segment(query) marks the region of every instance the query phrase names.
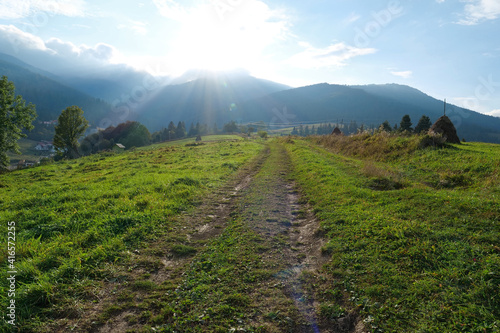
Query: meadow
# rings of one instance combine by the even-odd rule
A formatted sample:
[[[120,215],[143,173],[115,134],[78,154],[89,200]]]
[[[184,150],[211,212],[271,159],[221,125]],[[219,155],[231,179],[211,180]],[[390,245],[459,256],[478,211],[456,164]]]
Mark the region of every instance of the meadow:
[[[201,204],[204,196],[226,183],[228,179],[262,149],[261,144],[244,140],[238,136],[211,137],[210,142],[196,144],[193,139],[169,145],[156,145],[121,154],[103,153],[75,160],[61,162],[0,175],[0,209],[2,213],[1,236],[2,244],[7,244],[7,223],[14,220],[16,234],[15,265],[16,271],[16,317],[18,330],[23,332],[38,331],[48,322],[56,318],[78,316],[80,301],[96,299],[102,281],[114,278],[115,266],[131,257],[131,252],[160,237],[175,234],[175,227],[172,218]],[[8,300],[7,295],[7,247],[1,246],[1,308],[6,308]],[[2,331],[9,331],[12,327],[2,322]],[[167,246],[175,246],[175,239]]]
[[[322,250],[332,257],[324,269],[337,279],[337,288],[359,307],[367,327],[374,332],[500,332],[500,146],[478,143],[467,143],[439,148],[418,149],[421,137],[391,137],[382,134],[372,136],[364,135],[349,139],[344,138],[318,137],[307,140],[284,140],[293,162],[295,170],[293,174],[302,189],[304,197],[312,207],[328,240]]]
[[[2,321],[0,330],[25,332],[88,331],[145,332],[222,332],[242,330],[249,332],[353,332],[357,329],[373,332],[500,332],[500,145],[477,143],[446,145],[423,136],[404,136],[381,133],[344,137],[326,136],[273,138],[266,140],[227,136],[204,137],[200,144],[191,139],[154,145],[120,153],[107,152],[0,175],[1,240],[6,245],[8,222],[15,222],[16,329]],[[9,301],[8,290],[9,253],[4,245],[0,253],[0,306],[5,309]]]

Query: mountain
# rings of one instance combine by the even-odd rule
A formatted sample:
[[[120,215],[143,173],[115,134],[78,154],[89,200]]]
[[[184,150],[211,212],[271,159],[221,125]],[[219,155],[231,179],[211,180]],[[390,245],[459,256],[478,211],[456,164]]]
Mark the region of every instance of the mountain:
[[[231,120],[241,121],[243,116],[239,109],[241,104],[248,100],[255,99],[282,90],[289,89],[289,87],[278,83],[256,78],[240,72],[233,72],[219,73],[207,72],[200,76],[199,73],[191,74],[198,78],[186,83],[165,86],[154,94],[151,98],[137,109],[135,119],[146,125],[152,132],[167,126],[170,121],[185,121],[187,125],[191,122],[200,122],[210,124],[216,123],[220,125]]]
[[[443,115],[443,102],[433,98],[416,89],[407,86],[393,84],[379,85],[351,86],[335,85],[323,83],[315,85],[282,91],[244,102],[240,108],[243,122],[265,121],[279,125],[291,125],[302,122],[341,122],[347,123],[351,121],[376,126],[387,120],[392,124],[399,124],[403,115],[409,114],[415,126],[422,115],[428,115],[433,122]],[[485,115],[449,104],[447,114],[456,126],[459,136],[471,141],[479,141],[500,143],[500,118]]]
[[[94,125],[98,123],[105,115],[110,113],[111,109],[110,105],[102,100],[95,98],[62,84],[56,80],[57,77],[40,69],[37,69],[14,58],[2,56],[0,59],[0,76],[6,75],[9,80],[13,82],[16,88],[16,94],[21,95],[28,102],[35,104],[38,116],[37,120],[52,120],[57,119],[63,109],[69,106],[76,105],[83,109],[85,117]]]
[[[137,120],[147,126],[151,132],[168,126],[169,121],[184,121],[189,126],[190,121],[210,124],[218,123],[219,127],[231,120],[243,123],[264,121],[272,126],[293,126],[301,123],[340,122],[347,124],[352,121],[369,126],[377,126],[387,119],[392,125],[399,124],[403,115],[409,114],[414,126],[422,115],[427,115],[435,122],[443,113],[443,102],[409,86],[395,84],[346,86],[325,83],[292,89],[285,85],[253,77],[244,71],[216,72],[193,70],[176,79],[154,77],[144,72],[138,72],[126,66],[117,65],[98,70],[94,73],[88,73],[83,77],[61,77],[29,65],[13,57],[0,53],[0,75],[6,75],[16,86],[16,93],[21,94],[26,101],[36,104],[39,121],[56,119],[63,109],[71,105],[78,105],[84,110],[85,116],[94,126],[105,127],[129,120]],[[460,137],[468,140],[500,143],[500,118],[485,115],[449,104],[446,113],[454,123]],[[113,107],[107,103],[103,99],[113,102]]]
[[[119,103],[126,99],[132,98],[138,100],[142,99],[144,94],[149,94],[154,91],[171,82],[171,78],[154,76],[144,71],[138,71],[130,67],[123,65],[110,65],[105,68],[97,70],[94,72],[89,72],[84,75],[77,75],[61,76],[61,81],[70,86],[89,95],[106,101],[114,105]]]

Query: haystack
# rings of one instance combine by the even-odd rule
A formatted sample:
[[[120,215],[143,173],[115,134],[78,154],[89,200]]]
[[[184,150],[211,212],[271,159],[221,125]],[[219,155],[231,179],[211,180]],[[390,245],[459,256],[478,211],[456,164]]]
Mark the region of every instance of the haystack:
[[[460,140],[457,134],[456,128],[448,117],[444,115],[437,120],[432,126],[429,131],[431,133],[441,134],[443,138],[446,138],[446,142],[451,143],[460,143]]]
[[[335,127],[331,134],[332,135],[343,135],[342,131],[337,127]]]

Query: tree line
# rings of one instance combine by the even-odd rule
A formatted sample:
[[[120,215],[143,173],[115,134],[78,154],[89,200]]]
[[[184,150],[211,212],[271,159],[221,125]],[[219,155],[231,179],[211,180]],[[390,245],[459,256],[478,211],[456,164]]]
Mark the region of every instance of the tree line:
[[[416,126],[413,128],[411,119],[409,115],[404,115],[400,123],[393,126],[387,120],[378,126],[372,125],[368,126],[364,124],[359,125],[355,120],[351,121],[347,124],[339,123],[334,124],[330,123],[317,125],[299,125],[292,128],[291,135],[301,136],[318,135],[327,135],[332,133],[335,127],[339,128],[343,134],[347,135],[361,133],[367,131],[373,131],[371,132],[380,131],[391,132],[423,133],[428,131],[432,125],[429,117],[425,115],[422,116]]]

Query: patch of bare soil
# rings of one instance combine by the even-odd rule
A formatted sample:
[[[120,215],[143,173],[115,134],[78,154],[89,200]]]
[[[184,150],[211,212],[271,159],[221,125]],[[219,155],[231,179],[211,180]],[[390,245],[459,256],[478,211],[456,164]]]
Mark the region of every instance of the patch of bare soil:
[[[262,300],[258,305],[265,316],[254,318],[254,325],[263,324],[268,332],[352,332],[361,333],[365,329],[356,311],[348,311],[334,318],[330,318],[321,313],[320,304],[328,300],[319,295],[324,294],[322,288],[331,288],[332,278],[323,272],[322,267],[330,259],[320,251],[326,241],[321,235],[319,222],[307,204],[301,201],[300,191],[289,177],[292,166],[285,149],[281,146],[275,146],[268,161],[269,165],[262,170],[263,176],[256,176],[246,190],[242,192],[242,202],[239,214],[260,234],[270,243],[270,250],[263,254],[263,260],[267,261],[270,267],[277,267],[279,271],[275,276],[275,281],[255,291],[252,298]],[[344,305],[342,297],[331,301]],[[269,320],[269,314],[276,315],[275,320]],[[262,200],[254,200],[257,196]]]

